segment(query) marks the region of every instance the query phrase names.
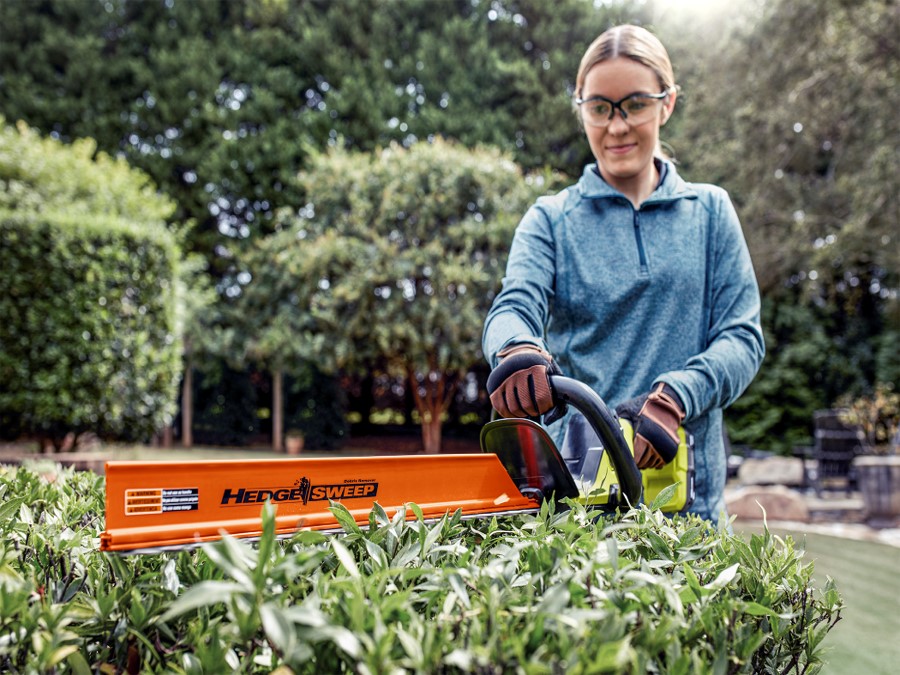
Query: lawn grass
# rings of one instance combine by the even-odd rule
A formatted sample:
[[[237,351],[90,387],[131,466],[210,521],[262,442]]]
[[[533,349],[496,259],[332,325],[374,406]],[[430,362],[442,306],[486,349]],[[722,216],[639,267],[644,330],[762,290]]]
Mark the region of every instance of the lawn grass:
[[[900,562],[900,548],[882,544],[845,539],[826,535],[779,530],[772,525],[771,532],[783,538],[789,533],[805,552],[805,557],[814,562],[815,587],[823,587],[827,575],[834,579],[845,604],[842,619],[825,639],[827,665],[821,671],[823,675],[843,675],[861,673],[872,675],[896,673],[900,662]],[[759,530],[744,524],[737,529],[748,534]]]

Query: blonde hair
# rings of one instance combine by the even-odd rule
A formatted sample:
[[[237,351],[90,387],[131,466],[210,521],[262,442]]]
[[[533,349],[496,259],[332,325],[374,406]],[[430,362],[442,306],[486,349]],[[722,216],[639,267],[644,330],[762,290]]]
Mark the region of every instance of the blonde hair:
[[[662,90],[668,92],[677,90],[672,66],[667,51],[657,37],[642,27],[631,25],[621,25],[609,29],[594,40],[583,55],[577,74],[575,95],[580,98],[588,70],[599,63],[619,57],[628,58],[650,68],[656,75]]]
[[[628,58],[649,68],[655,73],[662,91],[675,94],[679,88],[675,81],[673,68],[666,49],[659,39],[647,30],[638,26],[626,24],[608,29],[593,41],[583,55],[576,78],[575,98],[581,98],[585,79],[589,70],[599,63],[619,57]],[[674,161],[674,151],[668,153],[664,148],[660,139],[655,150],[656,156]],[[580,112],[573,104],[579,124],[583,124]]]

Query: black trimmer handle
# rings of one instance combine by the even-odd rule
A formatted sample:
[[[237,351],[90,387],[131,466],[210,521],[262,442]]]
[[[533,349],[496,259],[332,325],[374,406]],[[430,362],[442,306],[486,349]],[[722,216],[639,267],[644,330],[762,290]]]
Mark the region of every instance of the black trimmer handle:
[[[559,375],[551,375],[549,379],[558,404],[570,404],[583,414],[600,438],[618,476],[620,489],[625,500],[632,506],[636,506],[640,503],[643,492],[642,477],[620,428],[617,418],[598,394],[588,386],[574,379]]]

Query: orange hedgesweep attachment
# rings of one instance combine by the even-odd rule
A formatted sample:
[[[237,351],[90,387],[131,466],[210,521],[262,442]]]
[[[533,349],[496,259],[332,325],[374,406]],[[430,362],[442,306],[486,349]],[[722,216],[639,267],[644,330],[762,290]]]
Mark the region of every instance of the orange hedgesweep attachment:
[[[370,511],[377,502],[391,516],[410,501],[418,505],[426,519],[435,519],[460,508],[464,517],[537,511],[539,502],[522,495],[495,454],[462,454],[454,455],[169,462],[107,462],[106,467],[106,529],[100,536],[101,551],[141,552],[190,546],[221,538],[224,532],[236,537],[259,537],[262,532],[261,508],[269,500],[276,506],[276,535],[289,536],[300,529],[339,530],[341,525],[329,510],[332,501],[345,505],[359,525],[367,525]],[[407,510],[407,518],[415,518],[413,511]]]

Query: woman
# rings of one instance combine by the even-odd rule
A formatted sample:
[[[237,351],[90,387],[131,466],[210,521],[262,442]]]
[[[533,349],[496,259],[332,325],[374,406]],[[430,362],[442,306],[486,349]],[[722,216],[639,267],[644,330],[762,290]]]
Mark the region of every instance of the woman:
[[[596,162],[586,167],[580,180],[557,195],[540,198],[527,212],[515,232],[502,289],[485,320],[483,350],[494,368],[513,354],[490,398],[501,416],[535,416],[552,408],[547,372],[553,361],[566,375],[584,382],[636,424],[635,458],[641,469],[671,460],[677,447],[677,427],[682,424],[695,438],[696,498],[690,510],[715,523],[723,512],[726,465],[721,410],[738,398],[754,377],[764,356],[758,287],[737,215],[726,193],[716,186],[685,183],[660,150],[659,133],[676,108],[677,90],[667,51],[655,36],[640,27],[625,25],[606,30],[586,51],[578,71],[574,103]],[[565,424],[553,424],[550,429],[559,443]]]

